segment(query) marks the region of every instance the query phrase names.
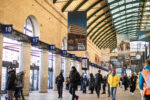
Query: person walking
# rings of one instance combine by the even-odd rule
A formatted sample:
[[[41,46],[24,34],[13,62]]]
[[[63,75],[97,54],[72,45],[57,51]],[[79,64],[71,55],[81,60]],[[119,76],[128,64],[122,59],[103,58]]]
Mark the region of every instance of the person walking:
[[[93,94],[95,83],[95,79],[92,73],[90,74],[89,85],[89,89],[91,90],[91,94]]]
[[[128,89],[128,78],[126,74],[123,76],[123,83],[125,92],[127,89],[128,91],[127,87]]]
[[[66,90],[69,90],[69,77],[66,77]]]
[[[83,93],[87,94],[86,93],[86,89],[88,84],[88,80],[86,75],[84,75],[83,78],[82,87],[84,88],[82,89]]]
[[[58,96],[59,94],[58,98],[62,98],[63,89],[63,85],[64,79],[62,72],[60,72],[60,74],[56,77],[56,81],[58,93]]]
[[[107,78],[105,75],[103,78],[103,90],[102,94],[106,94],[106,90]]]
[[[100,95],[101,86],[102,80],[101,70],[99,70],[97,74],[95,76],[95,88],[98,99]]]
[[[107,77],[108,89],[108,97],[110,97],[110,86],[108,82],[108,78],[111,73],[111,71],[109,71]]]
[[[139,85],[140,87],[143,100],[150,100],[150,59],[147,59],[145,63],[145,67],[141,73],[139,77]]]
[[[16,86],[15,93],[14,97],[15,95],[15,100],[19,100],[18,99],[20,96],[21,93],[22,100],[25,100],[23,93],[23,90],[22,90],[24,86],[24,79],[25,71],[22,71],[16,75]]]
[[[111,94],[112,100],[115,100],[116,96],[117,87],[120,81],[120,79],[118,75],[117,73],[116,75],[116,69],[112,69],[112,73],[110,74],[108,78],[108,82],[110,86]]]
[[[136,88],[136,84],[137,78],[135,74],[133,72],[132,75],[130,79],[130,91],[132,94],[133,96],[134,94],[134,92]]]
[[[11,67],[9,65],[8,70],[8,75],[7,79],[6,88],[8,96],[8,100],[13,100],[15,88],[16,84],[15,86],[16,75],[15,70]]]
[[[70,76],[69,74],[70,84],[70,90],[69,91],[72,96],[72,100],[76,100],[74,99],[78,100],[79,98],[80,97],[76,95],[75,92],[77,89],[77,87],[80,82],[80,75],[77,71],[74,65],[71,69]]]

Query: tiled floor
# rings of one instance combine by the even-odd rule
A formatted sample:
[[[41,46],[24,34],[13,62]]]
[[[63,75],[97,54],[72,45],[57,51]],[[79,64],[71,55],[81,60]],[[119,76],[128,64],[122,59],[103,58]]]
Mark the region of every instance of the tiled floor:
[[[63,94],[63,98],[62,99],[58,99],[57,91],[50,91],[47,93],[42,93],[34,92],[30,93],[30,96],[26,97],[26,100],[71,100],[71,96],[68,91],[65,90]],[[121,88],[119,88],[117,89],[116,100],[141,100],[141,97],[139,91],[136,91],[134,95],[130,95],[132,94],[128,91],[125,91]],[[107,94],[102,95],[102,93],[99,99],[97,97],[95,93],[93,94],[89,94],[89,90],[87,94],[84,94],[80,91],[79,91],[75,94],[79,95],[79,100],[111,100],[111,98],[107,97]],[[4,98],[3,96],[1,100],[4,100]]]

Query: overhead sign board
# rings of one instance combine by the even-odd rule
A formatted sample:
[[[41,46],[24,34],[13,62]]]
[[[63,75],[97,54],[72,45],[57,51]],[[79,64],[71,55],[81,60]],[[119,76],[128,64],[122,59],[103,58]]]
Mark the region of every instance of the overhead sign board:
[[[37,45],[39,42],[39,37],[31,37],[31,45]]]
[[[138,31],[138,40],[141,41],[150,41],[150,31]]]

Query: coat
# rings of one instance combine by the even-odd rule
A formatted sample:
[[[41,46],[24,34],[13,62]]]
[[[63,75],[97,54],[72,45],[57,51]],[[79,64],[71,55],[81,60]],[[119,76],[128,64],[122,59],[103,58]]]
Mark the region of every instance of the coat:
[[[92,89],[94,89],[95,83],[95,78],[94,77],[90,77],[89,82],[89,87],[90,91]]]
[[[6,86],[6,90],[9,90],[14,91],[16,86],[15,82],[16,78],[16,75],[14,70],[12,70],[8,72],[7,82]]]
[[[110,74],[108,78],[108,82],[111,88],[112,87],[117,87],[120,81],[120,79],[118,75],[116,73],[113,77],[112,74]]]
[[[102,79],[102,75],[98,73],[95,75],[95,84],[96,88],[98,86],[100,89],[101,91],[101,84],[103,80]]]
[[[71,71],[69,76],[70,82],[70,87],[75,88],[77,88],[77,86],[80,82],[80,74],[76,71]]]
[[[59,86],[63,86],[64,79],[63,75],[60,75],[56,77],[56,84]]]

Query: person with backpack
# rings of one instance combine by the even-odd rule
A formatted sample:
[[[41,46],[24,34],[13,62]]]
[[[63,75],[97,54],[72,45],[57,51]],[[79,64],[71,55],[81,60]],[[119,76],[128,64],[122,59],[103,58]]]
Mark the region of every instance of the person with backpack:
[[[59,94],[58,98],[62,98],[63,89],[63,85],[64,79],[62,72],[60,72],[60,74],[56,77],[56,81],[58,93],[58,96]]]
[[[95,83],[95,79],[92,73],[90,74],[89,85],[89,89],[91,90],[91,94],[93,94]]]
[[[101,86],[102,80],[101,70],[99,70],[97,74],[95,76],[95,88],[98,99],[100,95]]]
[[[141,73],[139,77],[139,85],[140,87],[143,100],[150,100],[150,59],[147,59],[145,63],[145,67]]]
[[[76,69],[74,65],[71,69],[70,76],[69,74],[70,84],[70,90],[69,91],[72,96],[72,100],[76,100],[74,99],[78,100],[79,98],[80,97],[76,95],[75,92],[77,89],[77,87],[80,82],[80,76],[79,71],[78,73]]]
[[[128,91],[127,87],[128,89],[128,85],[129,81],[128,83],[128,78],[126,74],[123,76],[123,83],[125,92],[127,89]]]
[[[13,100],[15,88],[16,84],[15,86],[16,75],[15,70],[11,67],[9,65],[8,70],[8,75],[7,79],[6,88],[8,96],[8,100]]]
[[[20,96],[21,93],[22,100],[25,100],[23,93],[23,90],[22,90],[24,86],[24,79],[25,71],[22,71],[16,75],[16,84],[15,95],[15,99],[18,100],[18,99]]]

